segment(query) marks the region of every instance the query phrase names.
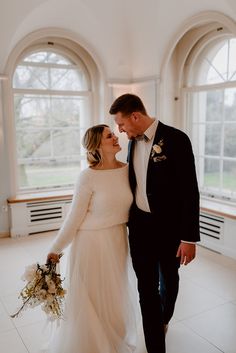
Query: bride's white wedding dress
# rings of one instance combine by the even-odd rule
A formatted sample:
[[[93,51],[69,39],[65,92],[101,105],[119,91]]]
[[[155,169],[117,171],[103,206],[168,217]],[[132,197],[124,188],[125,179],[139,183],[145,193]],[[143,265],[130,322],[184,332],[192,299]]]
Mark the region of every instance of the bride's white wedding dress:
[[[54,332],[49,348],[48,353],[119,353],[144,352],[137,349],[137,332],[140,328],[141,320],[136,284],[136,280],[129,257],[126,224],[128,217],[128,211],[132,201],[132,196],[128,181],[128,166],[122,168],[106,170],[96,170],[89,168],[82,171],[76,186],[71,208],[50,251],[60,253],[67,245],[71,243],[68,266],[67,277],[68,293],[66,297],[65,316],[60,325]]]

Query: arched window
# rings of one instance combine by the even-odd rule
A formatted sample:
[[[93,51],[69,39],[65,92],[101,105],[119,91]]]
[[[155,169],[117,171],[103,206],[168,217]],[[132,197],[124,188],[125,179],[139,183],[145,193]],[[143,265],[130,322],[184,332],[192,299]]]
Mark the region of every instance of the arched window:
[[[187,94],[187,120],[192,123],[190,127],[198,174],[198,179],[201,192],[209,196],[227,199],[236,199],[236,38],[218,38],[209,42],[201,49],[192,61],[191,78],[189,74],[185,91]]]
[[[60,187],[69,187],[73,185],[85,158],[81,145],[81,139],[85,130],[91,123],[91,84],[89,74],[82,60],[74,53],[59,45],[48,45],[44,47],[40,46],[31,47],[19,60],[14,72],[13,81],[14,110],[17,172],[17,182],[19,190],[25,190],[54,189]]]

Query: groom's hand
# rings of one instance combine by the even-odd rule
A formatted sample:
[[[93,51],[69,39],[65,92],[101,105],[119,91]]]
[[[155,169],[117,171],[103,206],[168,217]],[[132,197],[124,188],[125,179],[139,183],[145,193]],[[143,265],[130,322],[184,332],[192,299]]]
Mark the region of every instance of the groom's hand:
[[[176,257],[180,257],[180,264],[183,265],[183,264],[186,265],[192,261],[195,257],[196,253],[196,244],[187,243],[183,242],[180,243],[176,256]]]

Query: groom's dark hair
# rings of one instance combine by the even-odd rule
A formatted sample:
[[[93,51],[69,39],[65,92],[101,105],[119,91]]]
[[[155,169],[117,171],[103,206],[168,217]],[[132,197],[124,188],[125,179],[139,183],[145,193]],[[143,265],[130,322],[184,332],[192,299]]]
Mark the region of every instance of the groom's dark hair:
[[[139,97],[133,94],[131,94],[127,93],[120,96],[114,101],[110,108],[109,113],[112,115],[117,113],[120,112],[124,115],[128,115],[134,112],[140,112],[146,115],[146,110],[142,101]]]

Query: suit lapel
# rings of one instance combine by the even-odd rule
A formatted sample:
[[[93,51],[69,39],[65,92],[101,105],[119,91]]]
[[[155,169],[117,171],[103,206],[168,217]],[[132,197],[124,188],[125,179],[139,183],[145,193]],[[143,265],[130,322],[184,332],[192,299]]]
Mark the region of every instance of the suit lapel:
[[[163,130],[165,129],[165,125],[159,121],[158,124],[156,132],[154,137],[152,147],[155,144],[157,144],[163,137]],[[149,157],[149,161],[148,168],[150,164],[150,159]],[[151,149],[150,153],[151,155],[152,148]]]
[[[158,142],[163,138],[163,133],[165,129],[165,125],[159,121],[158,124],[156,132],[154,137],[152,146],[159,143]],[[147,182],[148,184],[150,173],[151,173],[152,161],[149,155],[149,160],[147,170]],[[150,153],[150,155],[152,151],[152,147]]]
[[[153,142],[153,144],[157,144],[163,136],[162,136],[164,128],[165,128],[165,125],[159,121],[158,124],[155,136]]]

